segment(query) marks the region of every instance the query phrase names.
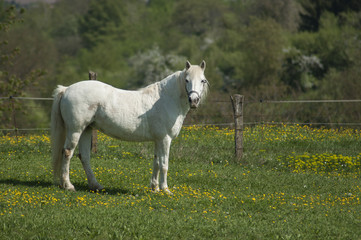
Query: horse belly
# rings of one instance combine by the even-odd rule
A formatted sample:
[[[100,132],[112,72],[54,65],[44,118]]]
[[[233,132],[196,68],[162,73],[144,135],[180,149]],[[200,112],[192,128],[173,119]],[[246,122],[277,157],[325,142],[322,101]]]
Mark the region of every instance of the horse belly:
[[[148,126],[146,118],[138,117],[131,115],[133,114],[120,113],[116,114],[112,113],[113,114],[100,113],[95,117],[95,121],[93,122],[92,126],[98,129],[102,132],[108,135],[121,140],[130,141],[151,141],[152,139]]]

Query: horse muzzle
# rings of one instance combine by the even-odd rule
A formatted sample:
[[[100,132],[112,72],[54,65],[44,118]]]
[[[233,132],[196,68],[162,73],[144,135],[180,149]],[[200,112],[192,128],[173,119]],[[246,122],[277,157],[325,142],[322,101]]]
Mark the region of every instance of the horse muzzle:
[[[190,107],[193,109],[197,108],[199,104],[200,100],[200,95],[195,91],[191,91],[189,94],[188,100],[190,104]]]

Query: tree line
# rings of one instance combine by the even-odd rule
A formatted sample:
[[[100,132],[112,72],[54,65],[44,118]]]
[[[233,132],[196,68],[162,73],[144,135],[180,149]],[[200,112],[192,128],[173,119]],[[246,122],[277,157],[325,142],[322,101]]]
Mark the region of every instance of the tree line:
[[[196,64],[205,59],[207,63],[207,76],[212,87],[211,92],[219,94],[242,93],[248,100],[268,99],[359,99],[361,87],[359,80],[361,65],[361,2],[356,0],[343,1],[339,0],[206,0],[202,1],[180,0],[76,0],[60,0],[50,4],[38,2],[26,5],[19,5],[5,1],[0,3],[0,49],[1,53],[0,72],[0,97],[17,96],[34,96],[49,97],[53,88],[58,84],[66,85],[86,79],[88,70],[97,71],[99,80],[120,88],[135,89],[160,80],[174,71],[183,69],[187,59]],[[10,104],[2,100],[0,117],[3,122],[11,117],[9,113]],[[38,115],[44,117],[49,114],[45,111]]]

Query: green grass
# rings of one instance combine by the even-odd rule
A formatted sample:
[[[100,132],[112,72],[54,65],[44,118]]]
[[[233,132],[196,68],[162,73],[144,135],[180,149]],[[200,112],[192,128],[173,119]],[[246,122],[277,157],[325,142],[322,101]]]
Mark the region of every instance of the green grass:
[[[361,151],[361,131],[347,129],[329,130],[297,126],[259,126],[246,129],[244,133],[245,142],[243,163],[235,163],[233,156],[233,131],[226,129],[191,127],[183,129],[180,135],[172,144],[168,183],[174,195],[170,196],[163,193],[154,193],[148,188],[152,170],[153,145],[149,143],[132,143],[117,141],[100,134],[98,141],[98,153],[92,156],[92,165],[98,180],[105,186],[105,192],[93,193],[87,190],[85,174],[78,159],[73,158],[71,164],[71,180],[77,189],[75,193],[62,190],[52,184],[52,174],[50,160],[50,145],[48,135],[30,135],[17,138],[8,136],[0,137],[0,239],[208,239],[358,239],[361,234],[361,185],[360,181]]]

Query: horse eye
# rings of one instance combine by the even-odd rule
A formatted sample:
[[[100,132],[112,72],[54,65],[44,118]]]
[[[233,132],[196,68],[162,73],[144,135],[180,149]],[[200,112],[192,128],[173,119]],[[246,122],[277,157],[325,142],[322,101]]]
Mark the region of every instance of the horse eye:
[[[187,79],[185,79],[186,83],[189,83],[189,80]]]
[[[206,81],[205,79],[200,82],[202,83],[207,83],[207,79]]]

